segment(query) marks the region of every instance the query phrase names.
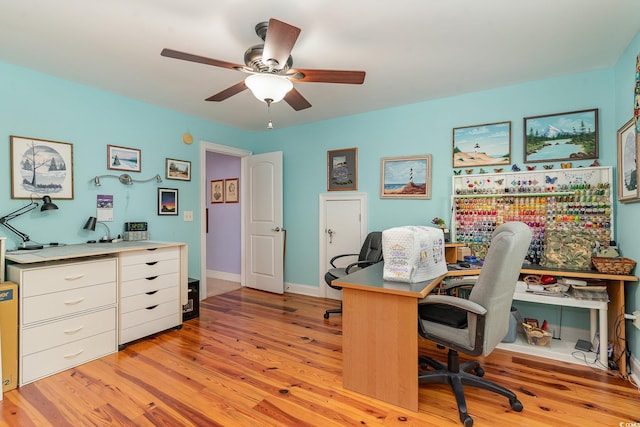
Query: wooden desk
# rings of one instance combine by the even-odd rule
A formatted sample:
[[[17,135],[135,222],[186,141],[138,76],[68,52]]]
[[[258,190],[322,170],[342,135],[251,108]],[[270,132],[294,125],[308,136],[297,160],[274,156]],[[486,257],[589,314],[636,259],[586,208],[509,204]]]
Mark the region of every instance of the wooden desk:
[[[417,367],[418,345],[418,325],[417,302],[439,285],[446,276],[477,275],[481,270],[452,271],[431,281],[410,284],[383,280],[383,262],[336,280],[337,285],[343,287],[343,387],[413,411],[418,411],[418,378]],[[619,359],[620,372],[626,374],[626,357],[624,353],[624,320],[615,323],[624,313],[624,283],[639,281],[636,276],[603,274],[596,271],[551,270],[529,265],[521,270],[522,274],[549,275],[576,278],[603,280],[607,285],[610,300],[607,311],[609,340],[614,340],[614,353]],[[521,351],[532,353],[532,346],[522,347]],[[600,318],[600,326],[604,319]]]
[[[410,284],[383,280],[383,263],[379,263],[335,281],[337,285],[343,287],[343,387],[413,411],[418,411],[418,384],[417,367],[418,345],[418,323],[417,302],[419,298],[423,298],[439,285],[444,276],[429,281]]]

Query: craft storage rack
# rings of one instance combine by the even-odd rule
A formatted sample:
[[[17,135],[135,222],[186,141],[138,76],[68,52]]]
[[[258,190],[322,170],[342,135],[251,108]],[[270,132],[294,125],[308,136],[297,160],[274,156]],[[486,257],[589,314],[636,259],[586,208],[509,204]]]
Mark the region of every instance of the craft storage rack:
[[[453,176],[451,203],[452,209],[451,226],[452,242],[466,244],[477,257],[483,258],[489,245],[491,236],[496,227],[507,221],[521,221],[527,223],[532,229],[533,238],[527,256],[530,263],[539,264],[544,250],[544,234],[559,230],[577,230],[590,232],[601,246],[608,246],[614,237],[613,214],[613,184],[611,167],[586,167],[582,168],[478,174]]]

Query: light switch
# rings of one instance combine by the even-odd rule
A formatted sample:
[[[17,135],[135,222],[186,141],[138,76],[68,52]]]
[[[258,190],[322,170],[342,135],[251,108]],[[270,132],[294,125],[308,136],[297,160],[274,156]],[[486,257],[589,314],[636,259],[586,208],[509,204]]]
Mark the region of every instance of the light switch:
[[[184,211],[184,220],[185,222],[189,222],[193,221],[193,211]]]

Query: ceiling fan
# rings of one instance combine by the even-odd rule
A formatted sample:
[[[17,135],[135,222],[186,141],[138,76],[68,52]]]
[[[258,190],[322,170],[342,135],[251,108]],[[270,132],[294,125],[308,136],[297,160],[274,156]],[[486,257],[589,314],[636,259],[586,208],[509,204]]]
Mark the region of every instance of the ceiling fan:
[[[165,48],[161,51],[162,56],[225,68],[249,74],[246,79],[206,99],[208,101],[220,102],[249,88],[255,96],[269,106],[273,102],[277,102],[284,99],[296,112],[312,106],[293,86],[292,81],[301,82],[360,84],[364,83],[365,71],[302,69],[292,68],[293,62],[290,53],[301,31],[296,27],[273,18],[267,22],[262,22],[256,25],[255,30],[264,43],[253,46],[247,49],[244,55],[245,65],[237,64]]]

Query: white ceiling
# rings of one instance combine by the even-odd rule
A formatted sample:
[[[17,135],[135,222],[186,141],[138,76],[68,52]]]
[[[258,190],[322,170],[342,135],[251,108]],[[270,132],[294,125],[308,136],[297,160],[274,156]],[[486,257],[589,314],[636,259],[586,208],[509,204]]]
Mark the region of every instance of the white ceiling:
[[[257,23],[273,17],[303,29],[292,52],[295,67],[314,69],[365,70],[367,74],[363,85],[295,83],[295,87],[314,107],[297,112],[283,101],[270,108],[274,126],[280,128],[518,83],[613,66],[640,27],[640,0],[398,0],[394,2],[369,0],[54,0],[0,0],[0,60],[242,129],[257,131],[265,130],[268,109],[247,90],[221,103],[203,101],[208,97],[246,78],[245,73],[159,56],[164,47],[241,64],[245,49],[261,42],[253,29]]]

